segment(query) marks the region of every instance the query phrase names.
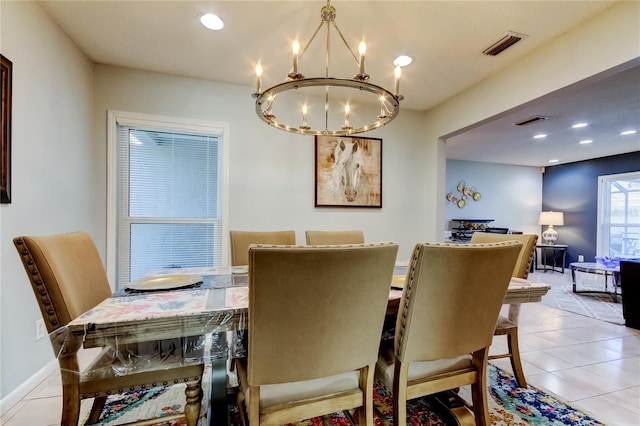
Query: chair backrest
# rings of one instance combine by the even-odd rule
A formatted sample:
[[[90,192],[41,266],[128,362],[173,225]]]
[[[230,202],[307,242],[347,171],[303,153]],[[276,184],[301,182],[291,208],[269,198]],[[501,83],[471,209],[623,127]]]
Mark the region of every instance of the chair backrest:
[[[512,241],[513,240],[522,242],[523,245],[515,267],[513,273],[513,277],[526,279],[529,273],[536,248],[536,244],[539,236],[535,234],[520,234],[506,235],[486,233],[479,232],[475,232],[472,236],[470,243],[474,244],[479,243],[490,243],[508,241]]]
[[[438,243],[420,243],[415,246],[408,271],[397,320],[394,351],[400,361],[407,362],[436,360],[468,354],[490,345],[498,316],[522,243],[513,241],[504,243],[466,245]]]
[[[359,230],[333,231],[318,231],[309,230],[305,231],[306,245],[325,245],[348,244],[361,244],[365,243],[363,231]]]
[[[328,376],[375,365],[388,301],[390,285],[398,248],[397,243],[386,242],[364,245],[274,247],[252,246],[249,251],[249,311],[248,382],[252,386],[300,381]]]
[[[50,333],[67,324],[75,318],[93,307],[111,295],[111,289],[100,257],[94,242],[88,234],[83,232],[43,236],[21,236],[13,239],[31,284],[48,331]]]
[[[231,230],[230,234],[231,266],[248,265],[248,249],[251,244],[296,245],[295,231],[291,230],[281,231],[243,231]]]

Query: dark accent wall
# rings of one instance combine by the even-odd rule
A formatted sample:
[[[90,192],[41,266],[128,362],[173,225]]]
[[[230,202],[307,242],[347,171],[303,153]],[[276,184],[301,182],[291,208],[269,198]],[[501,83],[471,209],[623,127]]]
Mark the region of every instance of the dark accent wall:
[[[578,261],[578,256],[583,254],[586,262],[594,262],[596,254],[598,186],[598,176],[640,171],[640,150],[636,152],[549,167],[545,169],[542,182],[542,211],[563,211],[565,225],[555,228],[559,233],[558,244],[565,244],[569,246],[567,251],[566,264]]]

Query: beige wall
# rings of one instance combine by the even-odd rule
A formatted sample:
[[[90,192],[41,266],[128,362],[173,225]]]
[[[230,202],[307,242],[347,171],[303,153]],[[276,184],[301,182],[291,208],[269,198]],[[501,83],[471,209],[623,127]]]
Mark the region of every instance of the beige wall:
[[[457,188],[460,181],[464,181],[465,185],[470,188],[475,188],[481,195],[481,199],[477,201],[467,198],[466,205],[462,209],[449,202],[445,202],[445,226],[450,230],[460,225],[452,219],[491,219],[495,220],[488,226],[497,227],[505,227],[525,233],[540,234],[540,227],[537,223],[542,202],[542,174],[539,168],[533,167],[452,160],[447,160],[447,164],[445,188],[447,193],[452,193],[457,196],[461,195]]]
[[[13,2],[1,1],[0,48],[3,55],[13,62],[12,173],[11,204],[0,204],[0,394],[3,408],[10,403],[5,397],[33,376],[54,357],[48,338],[35,342],[35,321],[41,317],[31,288],[12,242],[13,237],[24,234],[49,234],[83,229],[99,238],[104,232],[104,222],[97,220],[100,201],[104,196],[99,168],[94,167],[103,155],[104,145],[92,139],[91,116],[93,92],[93,65],[35,2]]]
[[[604,75],[612,68],[630,66],[633,61],[637,66],[640,61],[640,2],[623,0],[575,29],[558,37],[511,66],[427,112],[425,116],[427,133],[424,139],[432,146],[437,146],[439,151],[444,150],[446,137],[466,128],[470,128],[499,114],[571,84],[576,84],[583,80],[600,74]],[[445,227],[444,205],[439,203],[437,212],[433,212],[441,226]],[[434,189],[437,199],[444,199],[446,187],[442,185]]]
[[[295,229],[299,243],[304,243],[304,229],[364,229],[367,241],[394,240],[401,244],[400,256],[407,259],[417,238],[428,240],[436,238],[431,231],[434,220],[429,217],[424,206],[424,194],[429,194],[431,182],[427,170],[423,165],[429,158],[427,146],[422,142],[422,113],[405,110],[388,126],[363,136],[382,138],[383,170],[382,209],[344,208],[314,208],[314,138],[284,132],[267,126],[255,116],[251,88],[148,72],[101,65],[96,67],[94,117],[96,139],[105,142],[107,110],[115,110],[229,123],[229,229]],[[108,159],[103,155],[98,167],[103,168]]]

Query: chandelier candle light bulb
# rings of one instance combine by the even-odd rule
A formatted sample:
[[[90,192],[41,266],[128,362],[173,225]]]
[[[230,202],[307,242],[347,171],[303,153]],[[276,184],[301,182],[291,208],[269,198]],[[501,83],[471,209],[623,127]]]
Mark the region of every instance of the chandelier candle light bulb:
[[[359,49],[360,59],[359,64],[360,68],[359,71],[360,75],[364,75],[364,65],[366,49],[366,45],[363,39],[359,45]]]
[[[261,91],[261,81],[262,71],[262,67],[260,63],[259,62],[256,66],[257,87],[257,89],[256,93],[259,94]]]
[[[298,72],[298,64],[299,48],[300,48],[298,40],[294,40],[292,44],[293,60],[293,74],[297,74]]]
[[[396,66],[394,71],[395,81],[395,95],[397,96],[399,93],[399,86],[401,74],[401,68],[398,64],[398,66]]]
[[[350,105],[347,103],[344,110],[345,112],[345,127],[349,127],[349,121],[350,109]]]
[[[307,127],[306,116],[307,116],[308,108],[306,103],[305,103],[302,108],[302,124],[301,128],[303,128]]]
[[[381,104],[380,113],[381,114],[377,117],[380,119],[382,119],[386,117],[385,104],[385,98],[382,94],[379,99]]]

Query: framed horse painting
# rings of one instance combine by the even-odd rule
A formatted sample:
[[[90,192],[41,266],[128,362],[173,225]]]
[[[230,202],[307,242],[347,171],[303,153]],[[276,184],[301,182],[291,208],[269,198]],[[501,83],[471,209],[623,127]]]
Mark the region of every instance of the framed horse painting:
[[[382,208],[382,139],[359,137],[335,136],[315,136],[315,207],[345,207]]]

